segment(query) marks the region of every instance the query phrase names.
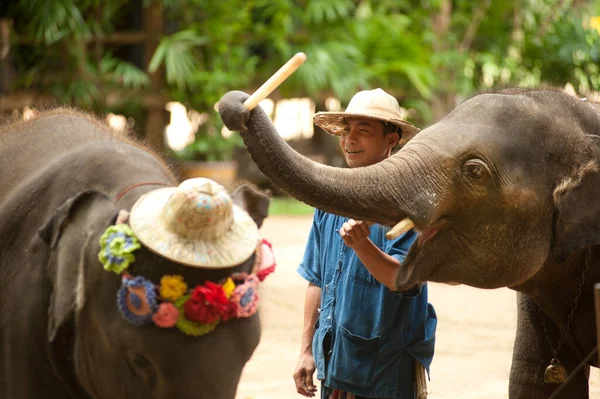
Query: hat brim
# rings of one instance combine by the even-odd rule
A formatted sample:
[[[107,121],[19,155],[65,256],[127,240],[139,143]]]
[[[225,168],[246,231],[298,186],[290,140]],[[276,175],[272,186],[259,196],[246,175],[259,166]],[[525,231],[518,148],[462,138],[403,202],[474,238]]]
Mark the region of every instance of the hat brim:
[[[326,132],[333,135],[340,136],[343,130],[344,119],[355,118],[364,118],[376,120],[386,123],[390,123],[400,128],[402,133],[398,145],[402,146],[417,134],[421,130],[405,120],[400,119],[388,118],[370,114],[339,112],[317,112],[314,117],[314,123]]]
[[[183,237],[168,229],[161,217],[164,206],[175,191],[176,187],[168,187],[154,190],[142,196],[131,209],[129,217],[129,224],[139,240],[145,247],[159,255],[175,262],[188,266],[200,268],[221,269],[237,266],[247,260],[256,250],[258,239],[258,229],[252,218],[242,209],[234,204],[233,209],[233,221],[229,230],[215,239],[209,240],[194,240]]]

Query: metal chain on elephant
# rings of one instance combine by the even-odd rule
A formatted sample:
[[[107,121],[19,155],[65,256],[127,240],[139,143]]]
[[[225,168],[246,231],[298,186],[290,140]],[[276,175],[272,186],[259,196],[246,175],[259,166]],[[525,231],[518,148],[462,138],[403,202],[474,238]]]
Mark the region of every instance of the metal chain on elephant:
[[[544,379],[545,383],[564,383],[567,379],[567,372],[558,359],[558,355],[569,330],[569,327],[574,317],[574,314],[577,308],[579,298],[581,297],[582,289],[585,279],[585,275],[589,267],[589,261],[591,257],[591,248],[588,248],[588,253],[580,279],[576,296],[573,304],[568,316],[567,321],[563,329],[557,345],[556,350],[552,345],[552,341],[542,315],[540,313],[540,320],[544,329],[545,336],[553,354],[550,364],[545,370]]]

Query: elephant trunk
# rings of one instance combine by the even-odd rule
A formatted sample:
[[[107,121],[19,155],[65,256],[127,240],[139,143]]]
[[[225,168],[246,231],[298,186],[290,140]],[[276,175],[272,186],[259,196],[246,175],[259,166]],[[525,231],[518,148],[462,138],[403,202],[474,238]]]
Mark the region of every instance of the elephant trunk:
[[[326,166],[313,161],[301,155],[291,148],[280,136],[265,113],[259,107],[251,111],[247,124],[247,131],[242,133],[244,141],[252,157],[263,173],[267,176],[278,186],[296,198],[310,205],[325,211],[360,220],[368,221],[390,226],[407,217],[426,219],[427,214],[433,204],[430,197],[436,197],[432,187],[423,189],[426,171],[419,157],[410,151],[403,151],[377,164],[366,167],[349,169]],[[409,188],[416,187],[419,183],[419,194]]]

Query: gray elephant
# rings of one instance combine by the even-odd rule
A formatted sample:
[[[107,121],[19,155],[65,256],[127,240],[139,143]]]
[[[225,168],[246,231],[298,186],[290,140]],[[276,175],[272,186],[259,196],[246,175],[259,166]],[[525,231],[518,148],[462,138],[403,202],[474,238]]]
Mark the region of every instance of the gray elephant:
[[[0,129],[0,335],[0,398],[137,398],[210,398],[233,399],[243,368],[260,341],[260,326],[256,308],[256,268],[264,243],[256,241],[258,230],[268,212],[269,197],[245,185],[229,196],[209,185],[213,191],[207,195],[194,184],[177,186],[175,177],[158,157],[141,145],[112,131],[108,126],[89,116],[64,108],[41,114],[34,119],[6,125]],[[182,239],[170,235],[168,245],[156,245],[161,219],[150,217],[146,199],[156,204],[156,193],[169,203],[171,199],[205,195],[219,210],[216,220],[184,218],[186,232],[206,222],[217,226],[203,232],[205,238],[223,237],[215,229],[229,233],[240,217],[246,230],[238,234],[249,242],[237,243],[234,236],[227,237],[235,254],[213,252],[210,256],[226,255],[226,260],[204,262],[220,267],[202,267],[204,253],[187,248],[199,241],[191,234]],[[196,257],[181,263],[182,252],[170,252],[174,247],[173,240],[186,244],[177,250]],[[211,308],[189,298],[213,295]],[[195,312],[194,320],[185,319],[188,311]],[[131,210],[134,205],[145,206],[145,211]],[[126,222],[127,214],[130,210],[131,228]],[[139,241],[131,231],[140,232]]]
[[[555,90],[527,90],[513,89],[497,93],[480,94],[464,102],[443,119],[420,132],[394,156],[376,165],[353,169],[340,169],[314,163],[291,150],[279,136],[262,110],[247,111],[241,106],[247,95],[241,92],[229,92],[220,100],[219,111],[227,128],[241,132],[248,149],[263,172],[276,184],[297,198],[320,209],[356,219],[394,226],[409,217],[420,235],[397,274],[396,285],[402,291],[423,280],[485,288],[507,287],[518,291],[518,321],[509,386],[510,399],[546,399],[559,387],[557,383],[587,357],[587,364],[559,394],[560,398],[587,398],[589,366],[598,366],[596,357],[588,355],[596,346],[593,294],[593,284],[600,281],[600,107]]]

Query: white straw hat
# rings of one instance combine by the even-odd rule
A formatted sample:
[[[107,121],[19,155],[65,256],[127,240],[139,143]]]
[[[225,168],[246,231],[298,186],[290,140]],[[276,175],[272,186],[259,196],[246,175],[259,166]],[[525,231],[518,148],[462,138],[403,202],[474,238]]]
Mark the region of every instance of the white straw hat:
[[[258,240],[258,229],[252,218],[242,209],[233,203],[224,187],[209,179],[203,178],[195,178],[184,181],[177,187],[162,188],[151,191],[141,197],[132,208],[129,217],[130,227],[144,246],[162,256],[176,262],[189,266],[203,268],[225,268],[235,266],[247,260],[256,249]]]
[[[339,136],[343,130],[343,125],[344,119],[353,118],[366,118],[379,120],[386,123],[390,123],[400,128],[402,134],[398,145],[402,146],[416,134],[421,130],[403,119],[400,107],[396,98],[390,95],[380,88],[377,89],[360,91],[353,96],[344,112],[318,112],[314,117],[314,123],[328,133]]]

